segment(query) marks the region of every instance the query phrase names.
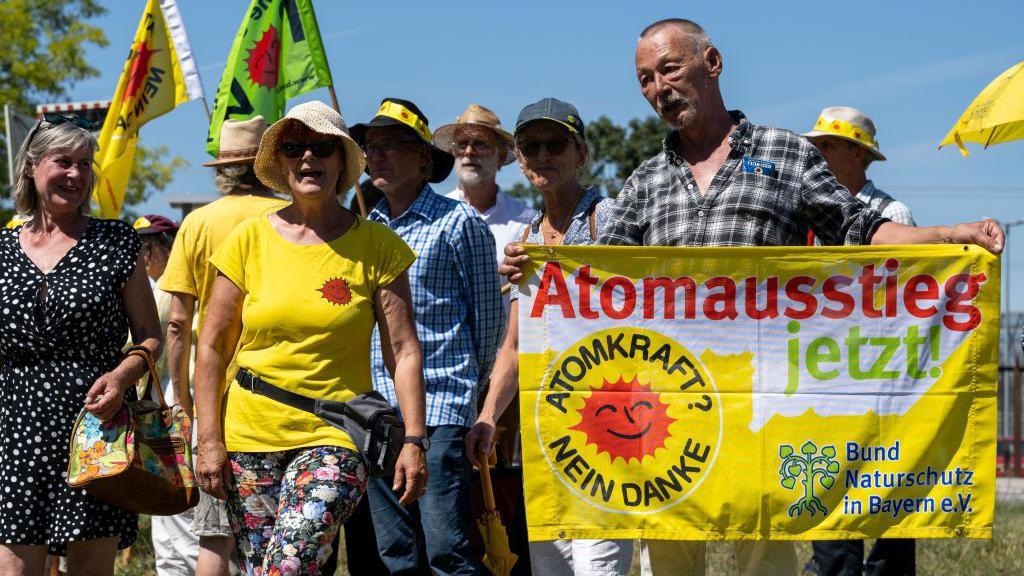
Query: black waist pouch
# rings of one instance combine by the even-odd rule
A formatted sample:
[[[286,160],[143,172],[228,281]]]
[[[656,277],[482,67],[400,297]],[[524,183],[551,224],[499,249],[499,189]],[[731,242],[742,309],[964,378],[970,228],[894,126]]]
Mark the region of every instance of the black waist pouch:
[[[236,379],[240,387],[284,404],[313,414],[332,426],[347,432],[365,458],[369,475],[377,477],[393,477],[395,464],[404,443],[404,426],[395,409],[380,393],[373,391],[359,395],[347,402],[309,398],[270,384],[241,367],[237,372]]]

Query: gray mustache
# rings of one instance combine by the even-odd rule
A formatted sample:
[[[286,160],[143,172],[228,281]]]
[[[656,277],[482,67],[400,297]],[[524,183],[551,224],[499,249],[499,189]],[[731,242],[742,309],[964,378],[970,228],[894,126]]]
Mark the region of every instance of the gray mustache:
[[[674,94],[669,94],[671,95],[659,96],[658,101],[659,107],[664,108],[686,103],[686,99],[680,95]]]

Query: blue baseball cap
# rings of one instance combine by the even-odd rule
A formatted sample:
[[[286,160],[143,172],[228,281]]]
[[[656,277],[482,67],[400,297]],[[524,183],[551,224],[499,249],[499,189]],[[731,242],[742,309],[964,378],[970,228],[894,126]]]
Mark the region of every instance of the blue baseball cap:
[[[545,98],[537,102],[528,105],[521,110],[517,119],[514,134],[518,134],[525,125],[540,120],[546,120],[555,122],[564,126],[573,134],[581,139],[586,140],[584,124],[576,107],[569,103],[553,98]]]

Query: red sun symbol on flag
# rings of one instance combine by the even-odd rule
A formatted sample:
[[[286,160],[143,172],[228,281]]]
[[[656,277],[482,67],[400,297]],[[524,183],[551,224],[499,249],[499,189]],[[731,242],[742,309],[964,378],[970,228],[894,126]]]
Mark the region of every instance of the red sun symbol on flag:
[[[277,87],[279,70],[280,52],[280,44],[277,31],[274,26],[270,26],[263,34],[261,38],[249,52],[247,63],[250,80],[255,84],[269,88]]]
[[[326,281],[320,289],[317,289],[325,300],[337,305],[343,305],[348,304],[351,300],[351,291],[346,281],[341,278],[335,278]]]
[[[595,444],[598,452],[607,452],[613,461],[618,458],[641,461],[643,457],[653,456],[656,449],[664,447],[669,435],[669,427],[676,420],[667,414],[668,404],[661,401],[659,393],[653,391],[649,385],[641,384],[636,378],[626,383],[621,377],[614,384],[605,380],[601,388],[595,388],[579,410],[581,421],[570,428],[584,433],[587,437],[586,444]]]
[[[124,94],[123,100],[126,102],[134,98],[150,73],[150,62],[152,55],[161,50],[154,50],[149,48],[145,42],[138,47],[138,51],[129,73],[129,79]]]

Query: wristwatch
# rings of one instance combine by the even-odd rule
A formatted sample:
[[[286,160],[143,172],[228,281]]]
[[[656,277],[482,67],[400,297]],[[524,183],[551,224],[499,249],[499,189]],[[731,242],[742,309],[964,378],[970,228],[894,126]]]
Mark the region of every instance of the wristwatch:
[[[430,441],[429,437],[425,436],[411,436],[407,435],[404,439],[404,444],[411,444],[415,445],[419,447],[425,452],[430,449]]]

